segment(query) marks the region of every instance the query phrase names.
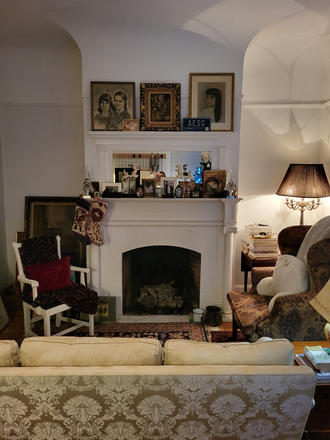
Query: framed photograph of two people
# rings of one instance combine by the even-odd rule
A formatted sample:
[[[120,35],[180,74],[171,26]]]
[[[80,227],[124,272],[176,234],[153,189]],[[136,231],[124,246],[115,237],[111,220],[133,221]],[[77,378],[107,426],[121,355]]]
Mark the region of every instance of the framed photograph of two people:
[[[234,85],[235,73],[190,73],[190,79],[189,84],[190,88],[189,99],[189,118],[211,118],[211,131],[233,131],[234,97]]]
[[[131,119],[135,118],[135,82],[91,82],[91,127],[93,131],[123,131],[123,120]]]

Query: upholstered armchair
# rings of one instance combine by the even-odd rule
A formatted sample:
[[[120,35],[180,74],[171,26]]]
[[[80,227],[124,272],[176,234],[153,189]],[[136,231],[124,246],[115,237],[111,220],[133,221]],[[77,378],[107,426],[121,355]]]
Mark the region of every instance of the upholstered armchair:
[[[322,219],[312,227],[303,225],[287,227],[278,234],[278,241],[281,255],[291,255],[296,256],[307,266],[309,275],[309,290],[302,293],[293,293],[287,292],[279,293],[274,296],[266,296],[258,293],[258,284],[264,277],[271,277],[276,268],[253,268],[251,274],[251,290],[247,293],[228,292],[227,297],[233,313],[233,334],[239,328],[247,341],[252,342],[263,336],[274,338],[285,338],[291,341],[306,341],[325,340],[324,330],[325,320],[308,302],[316,296],[330,278],[330,216]]]

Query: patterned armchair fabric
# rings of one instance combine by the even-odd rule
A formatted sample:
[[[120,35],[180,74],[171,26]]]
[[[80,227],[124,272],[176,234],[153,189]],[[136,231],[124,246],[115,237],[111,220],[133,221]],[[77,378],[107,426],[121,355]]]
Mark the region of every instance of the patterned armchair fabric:
[[[263,336],[268,336],[272,338],[285,338],[291,341],[302,341],[325,340],[324,329],[326,322],[308,302],[316,296],[330,278],[330,237],[315,243],[309,250],[307,256],[307,264],[311,279],[311,288],[309,292],[281,297],[277,298],[272,311],[268,313],[268,305],[272,297],[261,296],[256,293],[255,284],[265,276],[271,276],[270,268],[259,268],[250,275],[254,285],[249,293],[228,292],[227,297],[235,320],[247,341],[252,342]],[[278,236],[279,246],[283,254],[288,253],[295,256],[302,241],[310,226],[292,226],[281,231]]]
[[[219,439],[236,440],[267,439],[295,440],[301,439],[312,404],[316,381],[314,373],[307,367],[204,366],[87,367],[13,368],[2,368],[0,379],[0,439],[5,440],[69,440],[168,440],[184,440],[188,439],[209,440]]]

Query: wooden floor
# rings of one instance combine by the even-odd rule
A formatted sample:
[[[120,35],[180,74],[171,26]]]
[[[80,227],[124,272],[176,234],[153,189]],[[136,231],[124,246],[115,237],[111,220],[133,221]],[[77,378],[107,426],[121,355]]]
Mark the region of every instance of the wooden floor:
[[[22,341],[24,333],[24,324],[22,303],[20,293],[15,293],[15,294],[6,296],[2,298],[3,302],[9,318],[9,323],[4,327],[0,333],[0,340],[15,340],[19,343]],[[232,331],[232,322],[227,322],[216,328],[212,326],[212,331],[220,330],[221,331]]]

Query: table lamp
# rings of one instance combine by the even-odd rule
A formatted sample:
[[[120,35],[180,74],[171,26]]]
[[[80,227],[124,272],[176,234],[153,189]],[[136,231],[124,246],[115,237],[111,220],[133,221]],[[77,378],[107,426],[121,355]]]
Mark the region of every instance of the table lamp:
[[[295,210],[299,209],[301,211],[300,224],[304,225],[304,211],[307,209],[311,211],[321,205],[320,198],[321,198],[330,196],[330,188],[323,164],[290,164],[288,169],[276,193],[278,195],[285,196],[287,197],[285,203],[289,208]],[[302,200],[293,200],[293,197],[298,197]],[[306,201],[305,198],[310,198],[310,201]]]
[[[330,343],[330,323],[329,325],[330,319],[330,279],[328,281],[320,292],[309,302],[320,315],[328,321],[324,328],[325,336]]]

